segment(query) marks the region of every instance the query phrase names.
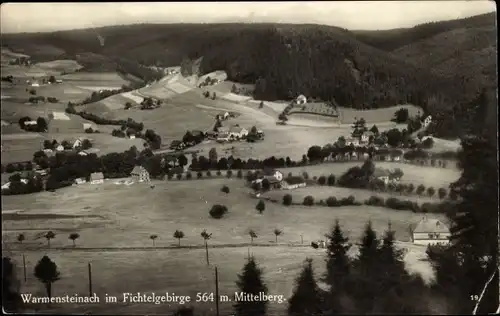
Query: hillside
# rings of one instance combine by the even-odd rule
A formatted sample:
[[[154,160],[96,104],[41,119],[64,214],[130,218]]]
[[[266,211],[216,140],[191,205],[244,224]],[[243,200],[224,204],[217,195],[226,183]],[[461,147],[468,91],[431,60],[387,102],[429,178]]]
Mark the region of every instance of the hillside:
[[[430,38],[439,34],[459,29],[479,28],[490,27],[496,27],[496,12],[483,14],[462,19],[427,23],[418,25],[411,28],[402,28],[398,29],[369,31],[365,30],[357,30],[352,32],[357,39],[367,44],[388,52],[393,51],[399,48]]]
[[[183,74],[199,73],[203,74],[217,70],[226,70],[229,79],[236,82],[256,84],[255,97],[264,100],[288,100],[300,94],[326,101],[333,101],[342,107],[363,108],[389,107],[398,104],[413,104],[421,106],[429,113],[446,120],[450,115],[437,116],[439,112],[453,112],[457,105],[466,103],[475,98],[479,85],[465,90],[462,78],[445,76],[431,71],[427,60],[419,64],[411,62],[361,41],[356,34],[337,27],[313,25],[261,24],[187,24],[152,25],[136,25],[107,27],[90,30],[67,31],[48,33],[3,35],[3,44],[15,52],[27,54],[38,60],[49,59],[48,53],[38,47],[53,47],[63,54],[51,58],[75,59],[88,70],[110,67],[145,78],[137,73],[148,65],[169,66],[181,65]],[[446,100],[438,106],[427,107],[432,98]],[[458,60],[442,67],[453,68],[461,64]],[[446,136],[447,130],[440,130],[439,124],[434,133]],[[433,29],[445,29],[440,23],[433,24]],[[104,46],[100,44],[97,35],[105,39]],[[396,30],[393,34],[401,34],[409,30]],[[422,37],[410,36],[411,42]],[[455,22],[442,22],[454,26]],[[468,58],[465,53],[462,61]]]

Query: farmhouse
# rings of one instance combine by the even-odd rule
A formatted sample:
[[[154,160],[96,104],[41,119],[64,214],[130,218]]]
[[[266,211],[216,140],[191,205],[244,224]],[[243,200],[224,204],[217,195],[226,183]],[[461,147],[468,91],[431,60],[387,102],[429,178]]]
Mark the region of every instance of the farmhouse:
[[[239,126],[232,126],[229,130],[229,137],[240,138],[246,137],[248,134],[248,130]]]
[[[75,139],[77,140],[74,140],[72,147],[74,149],[82,146],[83,142],[83,139],[79,138]]]
[[[86,183],[86,180],[83,178],[79,178],[75,179],[75,184],[79,185],[80,184]]]
[[[388,170],[377,168],[376,168],[374,172],[372,177],[379,180],[383,181],[386,185],[390,183],[394,183],[399,181],[400,179],[396,177],[396,175]]]
[[[170,145],[170,149],[175,150],[180,150],[184,148],[185,146],[185,144],[181,141],[177,140],[173,140],[175,141],[172,141]]]
[[[358,139],[352,138],[347,138],[346,141],[345,145],[348,146],[359,146],[360,144]]]
[[[422,127],[425,128],[429,126],[429,125],[432,121],[432,116],[428,115],[430,116],[427,116],[424,120],[422,124]]]
[[[63,145],[59,145],[54,149],[59,152],[66,150],[65,149]]]
[[[83,150],[78,152],[78,155],[82,156],[86,156],[92,154],[97,154],[100,150],[96,148],[89,148],[85,150]]]
[[[307,98],[303,95],[299,95],[296,100],[296,103],[300,105],[300,104],[304,104],[307,103]]]
[[[135,166],[133,170],[131,172],[131,176],[135,181],[140,182],[149,181],[150,179],[148,171],[143,167],[141,166]]]
[[[251,183],[255,183],[261,185],[263,180],[267,180],[269,183],[271,188],[281,188],[282,186],[283,179],[283,175],[280,171],[273,169],[264,169],[263,172],[263,176],[258,179],[255,180]]]
[[[30,126],[34,126],[37,125],[37,121],[26,121],[22,124]]]
[[[73,120],[64,112],[53,112],[49,114],[48,131],[50,133],[78,133],[83,131],[83,123]]]
[[[425,217],[418,223],[410,226],[411,237],[414,244],[422,245],[437,244],[449,244],[449,238],[451,235],[449,228],[445,224],[440,221],[436,219],[430,219]]]
[[[361,142],[364,143],[368,143],[371,137],[375,137],[375,134],[373,132],[369,131],[365,132],[361,135]]]
[[[93,184],[100,184],[104,183],[104,176],[102,172],[95,172],[90,175],[90,183]]]
[[[210,139],[216,139],[217,135],[217,133],[213,131],[207,131],[205,134],[206,137]]]

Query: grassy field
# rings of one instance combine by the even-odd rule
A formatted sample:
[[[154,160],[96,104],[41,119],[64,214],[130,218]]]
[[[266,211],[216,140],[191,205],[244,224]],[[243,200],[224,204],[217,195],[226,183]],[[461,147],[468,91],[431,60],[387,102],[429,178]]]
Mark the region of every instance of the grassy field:
[[[46,69],[49,71],[56,71],[60,73],[70,73],[82,68],[82,67],[77,61],[73,60],[54,60],[54,61],[38,63],[34,65],[42,69]]]
[[[374,192],[368,190],[356,189],[350,189],[338,187],[322,186],[315,186],[311,187],[301,188],[289,191],[287,190],[273,190],[265,193],[262,197],[267,197],[277,199],[281,204],[284,194],[291,194],[295,202],[301,203],[307,195],[311,195],[317,203],[321,200],[325,201],[328,197],[333,196],[339,199],[347,197],[351,195],[355,197],[356,201],[363,203],[366,200],[373,196],[378,196],[386,199],[392,197],[404,200],[410,200],[420,204],[429,202],[434,203],[439,202],[439,199],[436,194],[433,198],[426,196],[420,197],[416,195],[408,195],[396,193]]]
[[[280,247],[253,247],[251,251],[264,269],[264,276],[272,294],[291,295],[294,280],[305,257],[314,258],[318,275],[324,270],[323,251],[285,246],[290,243],[299,245],[301,233],[306,245],[316,239],[324,239],[323,234],[328,231],[337,217],[353,241],[358,240],[367,221],[371,219],[376,230],[381,234],[390,220],[399,240],[408,240],[408,224],[419,220],[420,216],[409,212],[370,207],[348,207],[334,208],[293,206],[289,207],[268,203],[262,216],[255,209],[256,200],[251,198],[242,180],[215,179],[186,181],[158,182],[153,190],[147,184],[135,184],[130,187],[115,185],[111,179],[103,185],[83,185],[32,195],[4,197],[3,243],[4,251],[11,254],[19,263],[21,250],[25,247],[40,249],[26,252],[29,280],[23,286],[23,292],[40,293],[43,289],[31,274],[34,265],[42,255],[48,254],[58,265],[63,277],[54,286],[54,295],[86,293],[86,262],[92,262],[94,290],[100,295],[118,295],[123,292],[172,292],[195,297],[197,292],[209,292],[213,290],[213,270],[205,266],[203,249],[151,249],[146,252],[119,250],[98,251],[71,250],[71,241],[66,237],[72,232],[77,232],[82,236],[77,241],[77,247],[151,247],[150,234],[158,234],[157,247],[176,245],[177,241],[171,236],[176,229],[184,231],[183,245],[203,245],[200,232],[204,229],[213,234],[210,245],[244,244],[249,242],[248,229],[252,228],[258,233],[256,244],[275,244],[274,228],[283,229],[284,235],[279,238]],[[211,263],[219,266],[222,294],[233,294],[236,276],[243,266],[248,249],[244,246],[240,248],[210,248]],[[97,306],[64,306],[60,311],[76,311],[144,313],[160,312],[158,305],[123,304],[110,306],[102,304]],[[412,247],[407,257],[408,270],[422,272],[426,278],[433,278],[429,267],[417,259],[423,255],[424,248]],[[208,214],[209,207],[217,202],[228,206],[229,212],[222,220],[211,219]],[[67,247],[64,251],[46,249],[46,241],[39,236],[48,229],[54,231],[57,236],[51,242],[52,247]],[[30,216],[29,220],[5,215],[14,210]],[[17,234],[24,232],[27,240],[21,245],[15,241]],[[232,191],[227,195],[219,191],[223,184],[228,184]],[[270,306],[271,311],[282,313],[286,305]],[[198,309],[209,310],[212,306],[197,304]],[[173,272],[181,265],[186,273]],[[231,305],[222,305],[222,310],[228,312]],[[161,305],[163,313],[172,307]]]
[[[391,107],[379,109],[365,110],[357,110],[345,108],[339,108],[340,115],[340,119],[342,123],[353,123],[356,119],[364,118],[367,123],[372,123],[389,122],[394,117],[394,113],[401,108],[405,108],[408,109],[410,116],[413,116],[420,112],[422,114],[422,109],[418,107],[411,105],[399,105]]]
[[[105,72],[101,73],[93,72],[79,72],[77,73],[67,74],[60,77],[64,82],[68,82],[77,87],[88,90],[91,92],[97,89],[119,89],[123,85],[127,85],[129,82],[123,79],[118,73],[114,72]]]
[[[401,183],[412,183],[415,185],[423,184],[427,187],[432,185],[436,189],[441,187],[448,188],[449,184],[457,180],[460,176],[460,171],[452,166],[449,168],[442,168],[426,166],[419,166],[408,164],[392,162],[375,162],[376,168],[391,169],[400,168],[404,174],[401,179]],[[356,162],[334,163],[329,163],[317,165],[291,168],[279,168],[285,174],[291,172],[295,175],[301,174],[306,171],[309,175],[309,177],[334,174],[335,176],[339,176],[352,167],[362,165],[363,161],[354,161]]]

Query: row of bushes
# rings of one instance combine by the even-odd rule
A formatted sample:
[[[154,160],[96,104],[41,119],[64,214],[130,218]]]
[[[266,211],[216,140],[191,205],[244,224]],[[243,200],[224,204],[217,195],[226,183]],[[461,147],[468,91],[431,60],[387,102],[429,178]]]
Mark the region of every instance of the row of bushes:
[[[393,197],[385,199],[377,196],[372,196],[363,203],[356,201],[355,197],[351,195],[349,197],[339,198],[332,196],[329,197],[325,200],[322,199],[316,202],[313,196],[305,196],[302,202],[298,203],[293,202],[293,198],[291,194],[287,194],[283,196],[282,204],[286,206],[295,205],[299,205],[312,206],[316,205],[321,206],[336,207],[357,205],[355,206],[365,205],[383,207],[385,207],[396,210],[408,210],[417,213],[444,213],[453,208],[453,203],[449,202],[437,203],[424,203],[421,205],[415,202],[407,200],[401,200]]]
[[[121,120],[108,119],[100,117],[94,114],[83,111],[78,111],[75,109],[75,105],[70,102],[65,110],[66,113],[71,114],[78,115],[83,118],[87,120],[91,121],[99,125],[114,125],[125,126],[129,128],[133,128],[133,129],[138,131],[142,131],[144,127],[144,123],[139,123],[130,118],[126,120],[121,119]]]

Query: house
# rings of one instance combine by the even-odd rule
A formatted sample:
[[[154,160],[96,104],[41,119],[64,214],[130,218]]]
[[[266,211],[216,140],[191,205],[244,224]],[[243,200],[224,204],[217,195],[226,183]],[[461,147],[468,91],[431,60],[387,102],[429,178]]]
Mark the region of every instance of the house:
[[[209,131],[205,133],[205,136],[210,139],[216,139],[217,137],[217,133],[213,131]]]
[[[422,124],[422,127],[425,128],[429,126],[429,125],[432,121],[432,116],[430,115],[428,116],[427,116],[424,120]]]
[[[345,146],[351,146],[351,145],[355,146],[355,147],[360,145],[359,142],[359,140],[354,138],[348,138],[347,140],[346,138]]]
[[[51,149],[43,149],[43,152],[47,155],[52,155],[53,154],[53,150]]]
[[[365,132],[361,135],[361,142],[364,143],[368,143],[371,137],[375,137],[375,134],[373,132],[369,131]]]
[[[77,138],[74,142],[72,146],[73,149],[77,148],[82,146],[83,142],[84,141],[80,138]]]
[[[258,179],[254,180],[252,183],[262,184],[262,181],[267,180],[269,183],[271,188],[281,188],[282,186],[283,179],[283,175],[280,171],[273,169],[264,169],[263,171],[263,175]]]
[[[230,139],[232,137],[237,139],[245,137],[248,135],[248,130],[239,126],[235,125],[236,126],[232,126],[229,130],[229,135]]]
[[[388,170],[384,169],[376,168],[372,176],[374,178],[382,181],[387,185],[390,183],[396,183],[400,180],[397,176],[397,174]]]
[[[78,155],[82,156],[86,156],[90,154],[97,154],[100,150],[96,148],[88,148],[88,149],[80,151],[79,153],[78,151]]]
[[[37,121],[26,121],[25,120],[24,125],[33,126],[37,125]]]
[[[148,182],[150,181],[150,177],[148,172],[144,167],[140,166],[135,166],[131,172],[131,174],[130,174],[133,179],[138,182],[142,182],[146,181]]]
[[[134,139],[137,137],[133,134],[130,134],[129,137],[129,139]]]
[[[307,103],[307,98],[303,95],[299,95],[296,99],[296,103],[300,105],[300,104],[304,104]]]
[[[390,153],[390,160],[393,161],[398,161],[398,162],[402,160],[403,155],[403,151],[401,150],[392,150]]]
[[[38,83],[35,82],[30,85],[33,87],[39,87],[40,86],[39,83]]]
[[[305,181],[302,177],[298,176],[290,176],[283,180],[281,185],[282,189],[288,190],[300,188],[306,186],[306,182]]]
[[[57,83],[61,83],[64,81],[60,79],[56,79],[55,83],[56,82]]]
[[[86,183],[86,182],[85,178],[79,178],[75,179],[75,184],[79,185],[80,184]]]
[[[449,238],[451,235],[450,231],[446,224],[436,219],[428,218],[425,216],[416,224],[410,225],[410,229],[411,237],[413,243],[418,245],[441,244],[447,244],[450,242]]]
[[[62,145],[59,145],[54,149],[59,152],[66,150],[65,149]]]
[[[170,149],[175,150],[179,150],[184,148],[185,146],[185,144],[181,141],[177,140],[173,140],[175,141],[172,141],[170,145]]]
[[[90,183],[93,184],[100,184],[104,183],[104,176],[102,172],[95,172],[90,175]]]
[[[4,189],[9,189],[11,184],[10,180],[9,182],[6,183],[1,186],[2,191]],[[21,183],[26,184],[28,183],[28,179],[22,178],[20,179]]]
[[[229,132],[229,128],[225,127],[220,127],[217,129],[218,137],[217,135],[217,140],[218,142],[229,141],[230,134]]]

